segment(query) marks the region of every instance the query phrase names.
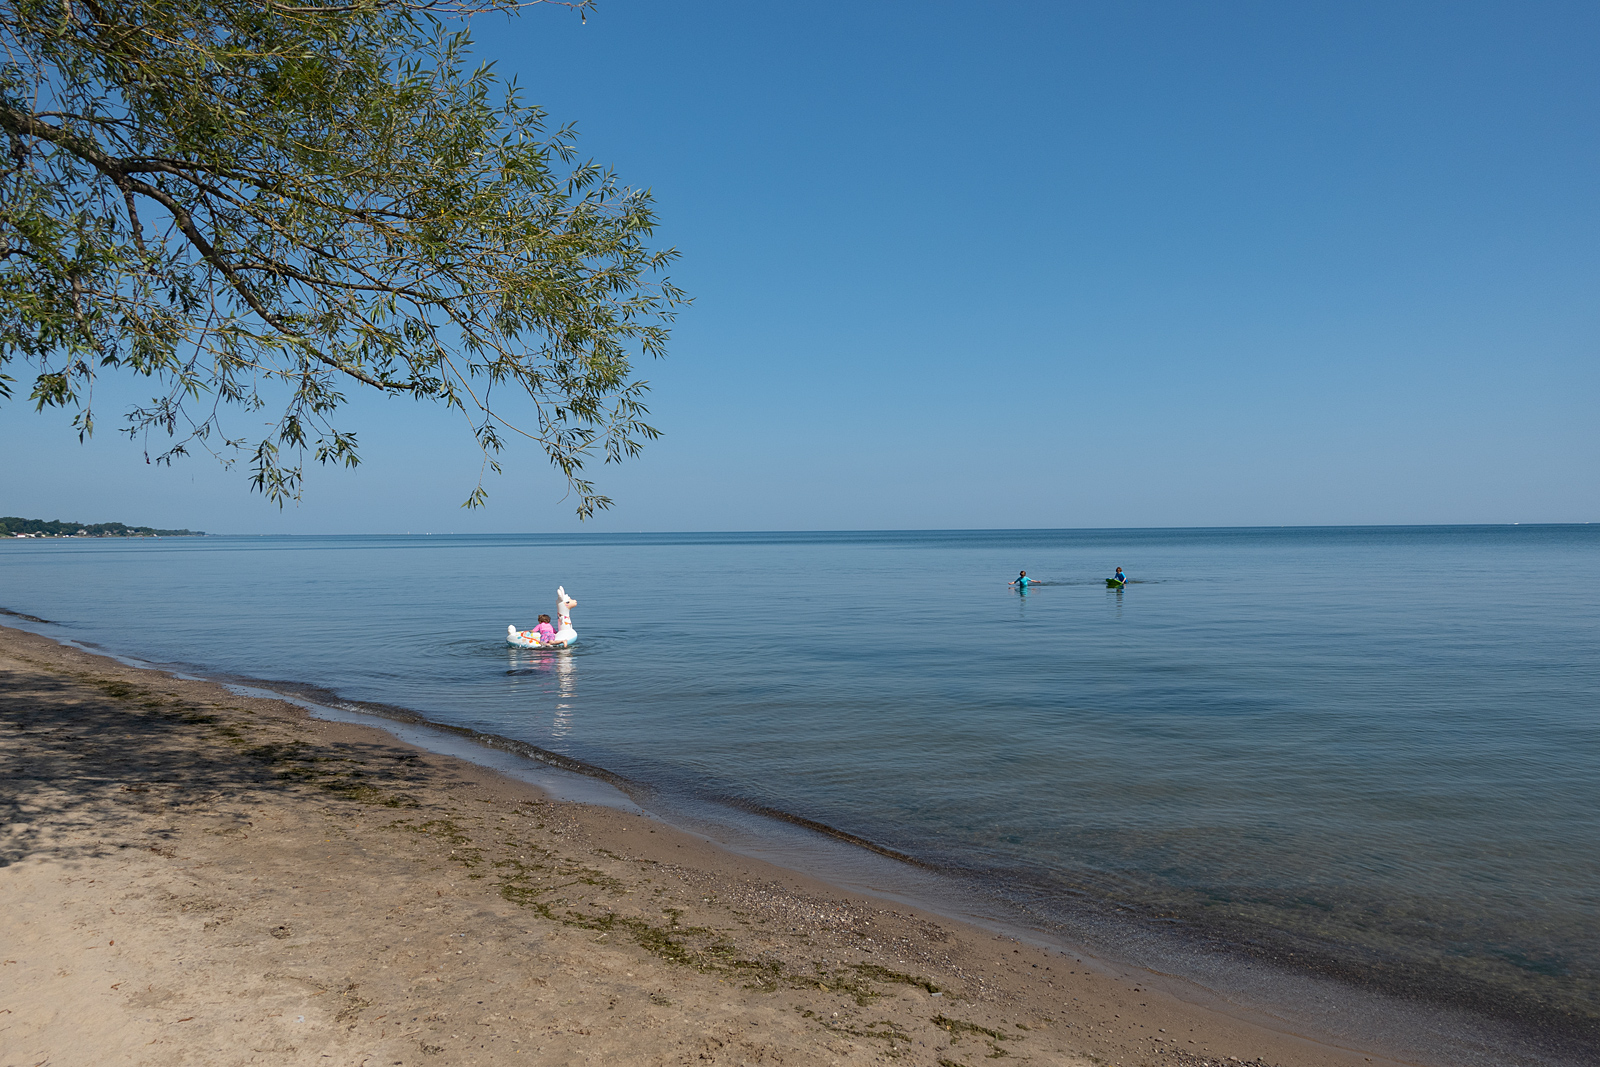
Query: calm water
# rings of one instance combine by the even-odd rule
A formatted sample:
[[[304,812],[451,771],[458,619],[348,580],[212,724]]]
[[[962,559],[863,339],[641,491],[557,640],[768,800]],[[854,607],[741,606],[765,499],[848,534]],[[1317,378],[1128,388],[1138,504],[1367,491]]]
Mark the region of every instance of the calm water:
[[[0,606],[60,622],[59,633],[159,662],[318,685],[349,699],[395,705],[581,758],[663,791],[755,803],[801,815],[981,878],[1046,919],[1107,910],[1368,984],[1388,985],[1582,1034],[1600,1019],[1600,526],[738,535],[207,538],[195,541],[0,541]],[[507,649],[503,630],[552,610],[557,583],[577,598],[578,648],[564,654]],[[1045,582],[1022,597],[1005,586],[1021,567]],[[1101,579],[1120,563],[1135,581],[1120,593]]]

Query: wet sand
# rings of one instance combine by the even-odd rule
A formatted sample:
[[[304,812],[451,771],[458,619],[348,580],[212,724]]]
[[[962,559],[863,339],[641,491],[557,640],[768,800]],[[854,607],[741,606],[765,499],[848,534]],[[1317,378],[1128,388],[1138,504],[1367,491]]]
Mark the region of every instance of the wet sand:
[[[895,904],[845,893],[801,874],[733,854],[641,814],[551,800],[537,789],[464,761],[423,752],[371,727],[323,722],[282,701],[237,697],[213,682],[174,679],[0,626],[0,910],[0,1067],[88,1064],[441,1065],[466,1064],[897,1064],[974,1067],[987,1062],[1196,1066],[1256,1062],[1298,1067],[1395,1063],[1372,1053],[1331,1047],[1186,999],[1137,971],[1112,968]]]

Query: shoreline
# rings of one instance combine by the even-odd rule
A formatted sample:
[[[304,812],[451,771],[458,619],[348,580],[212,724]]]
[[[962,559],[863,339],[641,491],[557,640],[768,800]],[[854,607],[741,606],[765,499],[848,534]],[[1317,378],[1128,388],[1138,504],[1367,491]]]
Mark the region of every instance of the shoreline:
[[[9,820],[0,890],[12,918],[0,981],[3,1043],[35,1060],[172,1062],[203,1055],[206,1062],[539,1062],[594,1053],[612,1062],[740,1062],[875,1062],[887,1054],[931,1066],[1005,1056],[1040,1063],[1268,1063],[1310,1066],[1400,1062],[1324,1045],[1188,1002],[1150,984],[1157,976],[1105,973],[1080,959],[904,906],[841,891],[804,875],[736,854],[640,814],[552,800],[539,790],[459,759],[424,752],[369,727],[317,720],[284,701],[235,696],[219,684],[130,667],[21,631],[0,627]]]
[[[590,844],[589,856],[569,860],[591,865],[598,853],[620,864],[645,864],[639,871],[667,862],[681,886],[709,886],[713,896],[702,898],[701,905],[737,898],[750,901],[750,885],[766,886],[756,894],[769,903],[780,895],[791,912],[811,916],[811,925],[791,928],[811,931],[801,936],[814,945],[833,944],[832,954],[780,960],[756,951],[738,959],[731,972],[741,978],[764,972],[767,978],[746,986],[746,1000],[762,1001],[775,993],[816,984],[820,993],[844,993],[850,1002],[840,1016],[818,1014],[819,1008],[794,1008],[804,1023],[789,1053],[804,1062],[842,1062],[838,1041],[851,1045],[851,1053],[884,1053],[886,1040],[892,1053],[919,1063],[908,1037],[916,1025],[933,1024],[932,1041],[917,1040],[917,1049],[935,1048],[943,1040],[942,1056],[929,1060],[930,1064],[971,1064],[961,1035],[989,1035],[982,1057],[1021,1056],[1036,1062],[1114,1062],[1118,1064],[1201,1064],[1205,1062],[1273,1062],[1277,1064],[1388,1064],[1402,1061],[1313,1039],[1295,1030],[1306,1030],[1229,1001],[1221,995],[1172,977],[1074,951],[1073,945],[1049,944],[1018,929],[986,924],[981,917],[957,918],[887,899],[881,894],[859,893],[739,851],[731,851],[690,830],[676,829],[645,814],[551,799],[544,789],[505,776],[470,759],[439,754],[403,741],[386,725],[361,725],[312,717],[304,708],[277,696],[237,696],[222,681],[177,677],[155,667],[136,667],[23,630],[0,627],[0,664],[8,670],[74,676],[81,688],[122,689],[133,684],[147,700],[135,703],[147,708],[176,703],[188,706],[196,729],[219,727],[204,718],[235,717],[223,732],[241,729],[293,734],[293,745],[324,744],[343,750],[352,747],[383,753],[403,767],[410,792],[383,793],[381,785],[351,784],[346,776],[318,782],[317,763],[350,759],[331,755],[291,759],[289,771],[279,771],[273,780],[310,782],[316,789],[295,794],[279,792],[274,805],[305,809],[307,801],[325,801],[328,791],[360,808],[380,808],[391,817],[395,808],[450,809],[446,799],[458,784],[492,794],[491,806],[525,812],[528,804],[571,827],[551,833]],[[543,925],[577,926],[593,932],[599,922],[606,928],[594,943],[613,938],[621,920],[624,937],[667,965],[666,983],[687,976],[686,967],[703,975],[726,971],[716,954],[706,955],[717,941],[731,942],[731,924],[754,930],[746,914],[729,908],[708,923],[697,915],[693,925],[682,920],[686,909],[668,909],[675,918],[666,928],[639,915],[622,916],[612,903],[605,912],[569,913],[564,917],[532,898],[522,900],[523,917],[500,915],[501,924],[526,920],[526,910],[532,909]],[[19,867],[51,867],[51,849],[19,854],[7,842],[5,867],[0,867],[0,899],[14,899],[14,886],[5,886]],[[1007,1022],[993,1013],[1001,1005],[1010,1005],[1014,1013],[1034,1019],[1032,1027],[1011,1020],[1014,1031],[940,1013],[926,1016],[926,1008],[943,1008],[961,1004],[993,1022]],[[460,840],[462,827],[453,820],[457,814],[426,822],[445,822],[453,827],[446,839],[460,848],[445,850],[445,861],[470,866],[461,856],[482,856],[485,847],[472,832]],[[900,1022],[878,1020],[891,1030],[841,1030],[831,1022],[836,1017],[883,1016],[884,1000],[892,1000],[902,1017]],[[506,903],[523,892],[518,886],[482,871],[465,875]],[[863,934],[861,925],[903,929],[889,943],[903,945],[889,967],[881,964],[883,938]],[[610,1050],[608,1060],[621,1056],[629,1062],[657,1062],[661,1048],[646,1048],[647,1042]],[[1031,1030],[1041,1039],[1048,1032],[1059,1048],[1030,1050],[1001,1042]],[[476,731],[439,725],[414,714],[417,724],[482,741]],[[598,880],[629,885],[627,874],[585,867]],[[696,931],[696,936],[713,937],[712,944],[696,949],[674,935],[681,931]],[[994,961],[994,942],[1010,946],[1014,961]],[[22,975],[0,973],[0,992],[11,998],[5,988]],[[855,917],[816,925],[816,917],[831,913]],[[16,712],[10,686],[6,686],[6,718]],[[1094,1021],[1096,1000],[1113,1016]],[[721,977],[718,992],[728,996],[728,977]],[[901,970],[915,961],[923,961],[923,971]],[[841,922],[859,927],[840,937]],[[431,1058],[426,1040],[410,1050],[421,1050]],[[911,1004],[916,989],[923,990],[917,1007]],[[111,693],[126,706],[132,697]],[[136,783],[119,788],[144,793]],[[227,829],[205,830],[227,838]],[[594,774],[595,768],[580,767],[578,773]],[[640,894],[640,885],[620,893]],[[390,819],[387,829],[406,819]],[[600,768],[600,779],[614,776]],[[6,959],[17,954],[6,946]],[[161,846],[150,846],[161,857]],[[225,744],[241,744],[231,737]],[[901,1038],[884,1037],[892,1031]],[[196,736],[188,741],[203,744]]]
[[[1414,995],[1388,974],[1381,981],[1354,956],[1317,966],[1308,952],[1294,968],[1279,959],[1284,945],[1251,939],[1248,931],[1232,930],[1234,941],[1211,931],[1155,924],[1127,903],[1085,895],[1070,921],[1046,918],[984,882],[982,872],[946,867],[802,816],[737,797],[666,801],[655,785],[513,738],[434,720],[408,707],[350,700],[308,683],[219,677],[223,684],[299,705],[314,717],[361,724],[394,736],[407,728],[421,733],[406,742],[551,789],[575,793],[579,802],[638,809],[678,830],[737,854],[805,875],[831,890],[902,903],[937,917],[1076,958],[1106,974],[1136,975],[1182,999],[1273,1029],[1294,1031],[1329,1047],[1376,1050],[1395,1060],[1423,1064],[1591,1064],[1586,1040],[1507,1014],[1480,1010],[1481,1002],[1455,1003],[1429,995]],[[571,785],[587,781],[615,792],[610,800]],[[553,771],[557,779],[524,773],[529,762]]]
[[[428,751],[464,760],[582,803],[639,808],[691,836],[714,840],[728,851],[801,873],[837,890],[908,904],[929,913],[1055,951],[1095,958],[1104,971],[1142,974],[1183,998],[1276,1029],[1290,1029],[1329,1046],[1375,1048],[1394,1059],[1425,1064],[1511,1064],[1562,1067],[1595,1063],[1591,1042],[1567,1023],[1500,1003],[1485,1007],[1480,996],[1453,1001],[1421,981],[1358,956],[1308,952],[1305,944],[1260,937],[1261,932],[1233,927],[1216,931],[1142,913],[1137,903],[1087,892],[1064,913],[1042,914],[1023,897],[987,883],[983,871],[941,865],[825,824],[737,797],[690,797],[524,741],[430,718],[406,706],[348,699],[315,684],[211,673],[201,664],[147,662],[92,644],[36,632],[39,636],[134,669],[217,683],[235,693],[295,704],[313,717],[363,725]],[[0,613],[53,628],[61,624],[1,608]],[[876,866],[862,862],[867,851],[889,860]],[[547,767],[557,778],[527,773],[530,767]]]

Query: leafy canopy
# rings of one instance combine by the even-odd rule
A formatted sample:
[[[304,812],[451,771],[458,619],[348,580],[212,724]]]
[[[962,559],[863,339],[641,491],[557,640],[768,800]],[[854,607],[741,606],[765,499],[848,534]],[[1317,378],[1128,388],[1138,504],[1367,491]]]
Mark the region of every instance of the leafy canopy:
[[[31,365],[35,406],[72,408],[81,439],[94,429],[94,377],[113,368],[154,379],[157,396],[127,413],[126,433],[162,441],[158,463],[202,446],[228,463],[248,455],[254,487],[279,503],[300,497],[304,461],[358,463],[357,437],[334,422],[351,390],[410,395],[460,411],[492,469],[509,438],[532,440],[566,476],[581,518],[611,504],[582,474],[586,459],[621,460],[655,437],[632,365],[641,355],[663,356],[670,322],[684,295],[661,273],[677,253],[646,247],[655,223],[652,198],[575,154],[571,127],[547,131],[544,114],[485,66],[468,67],[466,18],[491,10],[516,15],[525,2],[492,0],[472,5],[422,0],[280,3],[253,0],[0,0],[0,131],[0,397],[13,395],[8,363]],[[262,414],[255,433],[229,438],[219,417],[230,408]],[[482,473],[466,505],[485,500]]]

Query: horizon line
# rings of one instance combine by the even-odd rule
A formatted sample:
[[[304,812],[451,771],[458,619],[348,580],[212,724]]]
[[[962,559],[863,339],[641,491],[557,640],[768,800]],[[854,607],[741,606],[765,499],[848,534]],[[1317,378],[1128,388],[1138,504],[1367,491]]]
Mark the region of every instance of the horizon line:
[[[751,529],[599,530],[541,531],[513,530],[478,532],[441,531],[397,531],[280,533],[224,532],[199,534],[208,537],[402,537],[603,536],[805,535],[845,534],[982,533],[1042,533],[1188,531],[1418,529],[1529,527],[1569,527],[1595,525],[1594,519],[1578,522],[1372,523],[1326,524],[1283,524],[1163,526],[1045,527],[894,527],[839,529]]]

